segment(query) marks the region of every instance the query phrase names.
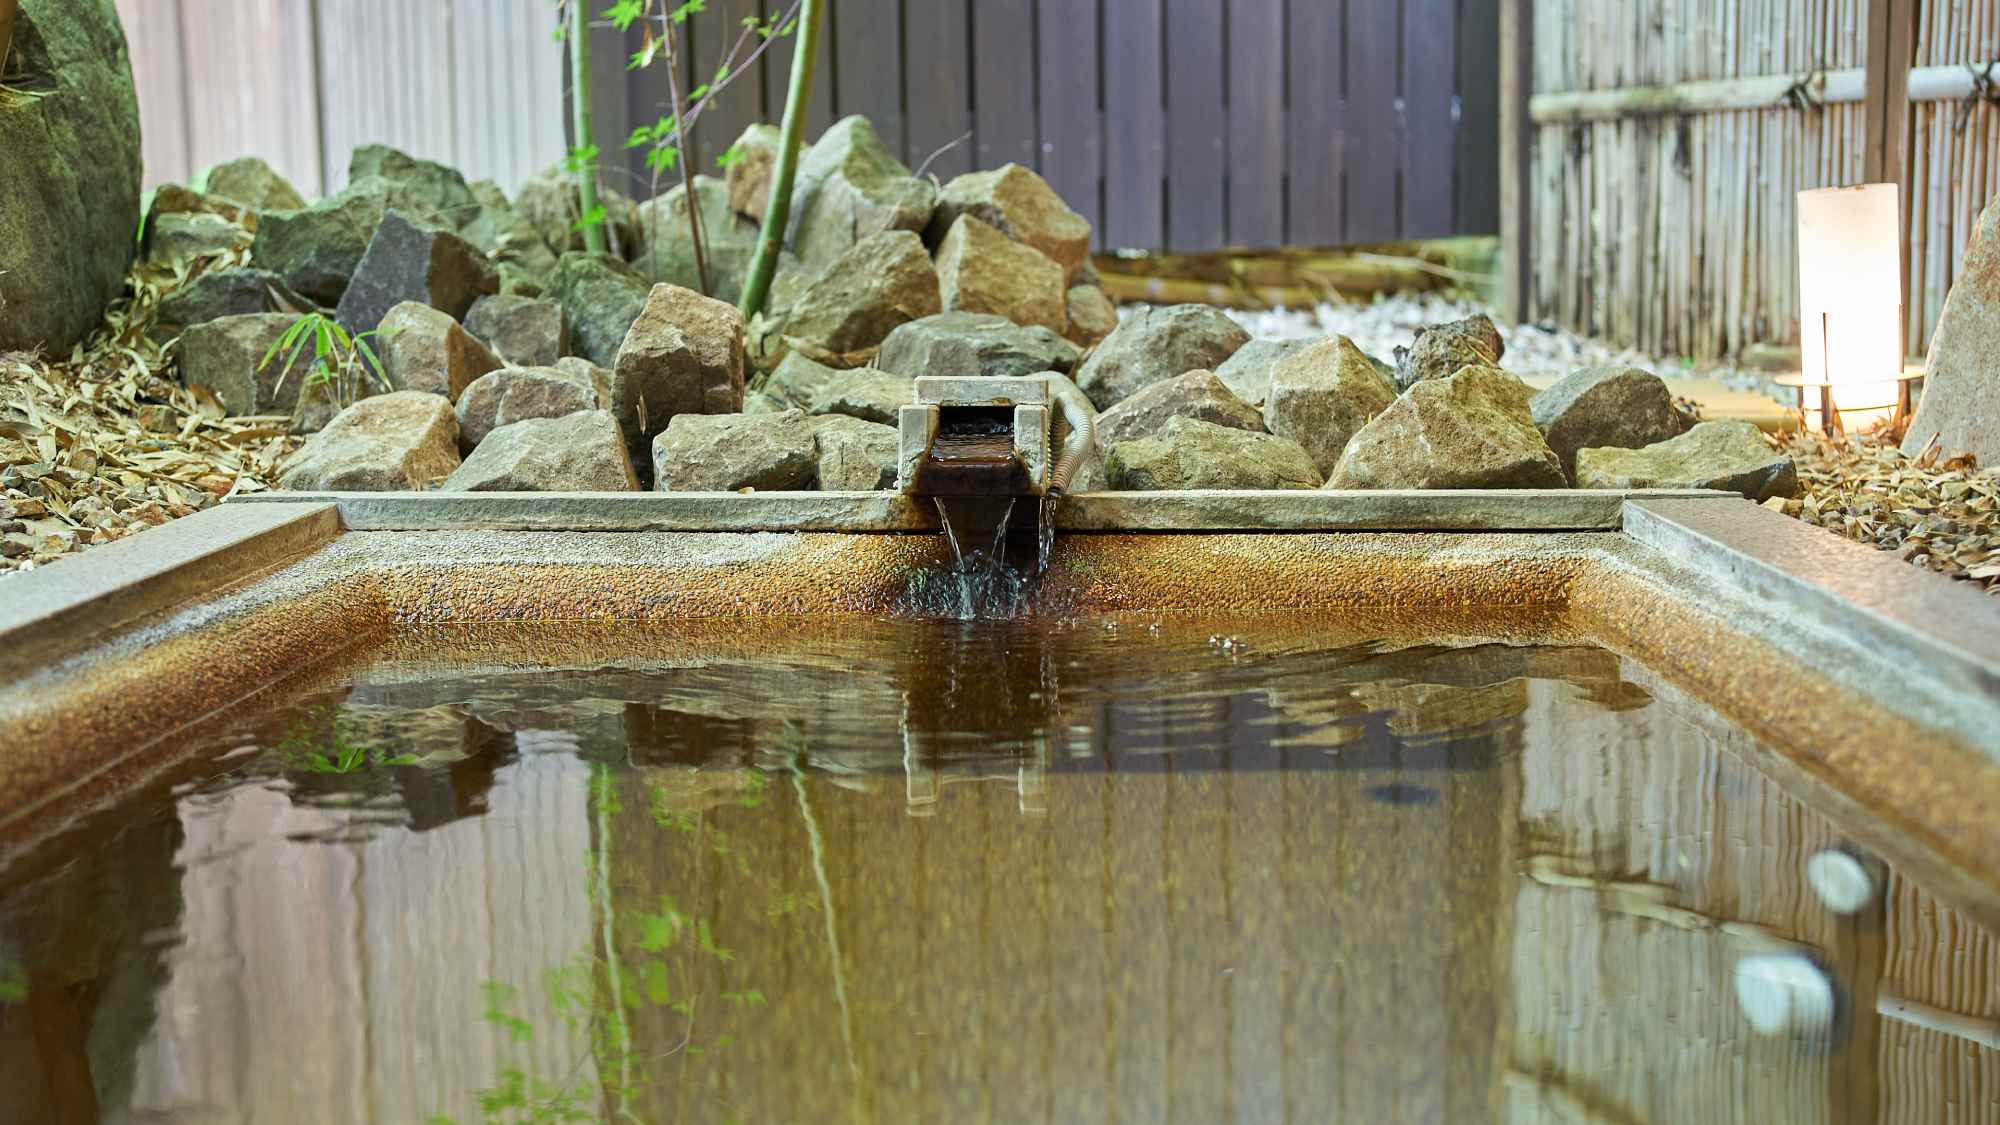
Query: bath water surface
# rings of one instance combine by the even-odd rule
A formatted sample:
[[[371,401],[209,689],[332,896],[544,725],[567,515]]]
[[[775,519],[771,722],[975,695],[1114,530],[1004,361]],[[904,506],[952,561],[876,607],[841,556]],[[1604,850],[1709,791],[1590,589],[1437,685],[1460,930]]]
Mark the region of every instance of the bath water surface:
[[[721,624],[640,633],[541,630],[404,632],[211,718],[158,749],[158,771],[118,802],[56,811],[0,840],[0,1119],[10,1122],[841,1121],[1728,1121],[1981,1120],[2000,1114],[2000,1053],[1977,1030],[1999,1011],[1994,939],[1897,874],[1861,914],[1835,915],[1804,881],[1809,857],[1850,843],[1837,824],[1758,770],[1771,751],[1646,670],[1598,648],[1369,639],[1352,621],[1133,619]],[[1832,986],[1835,1018],[1765,1035],[1747,1020],[1734,984],[1745,957],[1800,955]]]

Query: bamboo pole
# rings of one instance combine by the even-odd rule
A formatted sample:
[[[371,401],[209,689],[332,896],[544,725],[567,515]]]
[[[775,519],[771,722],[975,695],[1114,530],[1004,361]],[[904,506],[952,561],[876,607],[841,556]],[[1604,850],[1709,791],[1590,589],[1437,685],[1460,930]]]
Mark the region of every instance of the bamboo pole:
[[[823,12],[824,0],[803,0],[781,129],[781,141],[771,190],[755,253],[738,306],[748,320],[761,310],[777,264],[790,215],[790,205],[816,61]]]
[[[566,33],[569,42],[571,69],[571,103],[576,147],[580,150],[587,149],[593,142],[593,117],[590,84],[590,50],[588,21],[585,0],[568,0],[569,20]],[[603,223],[590,221],[598,206],[596,161],[583,161],[573,170],[585,249],[593,253],[604,253],[608,247]]]

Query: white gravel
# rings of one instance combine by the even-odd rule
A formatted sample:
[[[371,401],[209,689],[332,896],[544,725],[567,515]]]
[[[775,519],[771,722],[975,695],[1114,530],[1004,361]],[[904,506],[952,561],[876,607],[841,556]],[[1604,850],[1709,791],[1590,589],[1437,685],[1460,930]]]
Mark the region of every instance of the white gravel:
[[[1429,292],[1390,295],[1365,303],[1322,303],[1312,308],[1263,311],[1222,310],[1257,338],[1294,338],[1341,334],[1382,361],[1394,363],[1394,348],[1408,345],[1418,327],[1457,320],[1494,310],[1476,301]],[[1709,364],[1697,371],[1693,364],[1673,357],[1655,357],[1576,334],[1530,325],[1511,327],[1500,326],[1506,349],[1502,365],[1519,375],[1565,375],[1580,367],[1611,363],[1641,367],[1662,375],[1696,374],[1742,388],[1768,387],[1768,375]]]

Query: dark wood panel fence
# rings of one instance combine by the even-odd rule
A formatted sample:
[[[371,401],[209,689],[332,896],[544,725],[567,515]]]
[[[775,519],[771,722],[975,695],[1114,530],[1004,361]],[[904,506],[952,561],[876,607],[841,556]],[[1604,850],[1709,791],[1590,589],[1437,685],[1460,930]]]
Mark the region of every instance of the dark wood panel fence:
[[[1497,0],[833,0],[808,119],[812,135],[845,114],[866,114],[902,159],[943,177],[1013,161],[1037,168],[1094,225],[1104,248],[1203,250],[1226,246],[1325,245],[1492,232],[1498,229]],[[339,188],[352,145],[381,140],[511,187],[559,159],[565,146],[563,47],[552,41],[553,0],[118,0],[134,48],[149,180],[186,179],[207,165],[245,153],[262,154],[309,192]],[[635,194],[652,179],[624,142],[634,125],[666,114],[663,73],[625,68],[635,40],[606,26],[593,31],[597,139],[614,186]],[[748,122],[780,118],[792,58],[787,40],[719,97],[698,127],[693,151],[706,170]],[[686,75],[710,77],[747,17],[777,14],[790,0],[713,0],[687,24]]]
[[[809,121],[812,134],[850,113],[868,115],[893,151],[942,178],[1011,161],[1035,167],[1094,225],[1103,248],[1202,250],[1228,246],[1333,245],[1498,231],[1498,0],[836,0],[824,38]],[[718,98],[696,130],[696,149],[706,170],[748,122],[780,117],[790,63],[788,43]],[[744,14],[769,15],[789,6],[784,0],[709,0],[708,11],[690,22],[687,74],[711,75]],[[667,90],[659,72],[626,73],[623,104],[599,101],[599,147],[614,152],[634,125],[663,115]],[[595,69],[618,74],[630,45],[607,29],[600,31]],[[636,156],[614,178],[647,182]]]

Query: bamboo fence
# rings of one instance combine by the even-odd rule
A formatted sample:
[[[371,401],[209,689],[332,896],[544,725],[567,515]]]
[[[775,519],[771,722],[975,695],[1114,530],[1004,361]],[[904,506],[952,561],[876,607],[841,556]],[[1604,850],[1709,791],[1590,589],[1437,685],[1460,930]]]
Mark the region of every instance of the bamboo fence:
[[[1534,4],[1529,206],[1533,233],[1526,315],[1649,351],[1705,359],[1736,354],[1747,344],[1796,340],[1798,300],[1795,194],[1802,189],[1859,182],[1864,178],[1869,0],[1655,0],[1613,5],[1586,0],[1541,0]],[[1913,353],[1927,342],[1976,213],[2000,186],[1999,133],[1986,64],[2000,55],[2000,0],[1919,0],[1917,43],[1911,69],[1907,210],[1910,230],[1909,341]]]

